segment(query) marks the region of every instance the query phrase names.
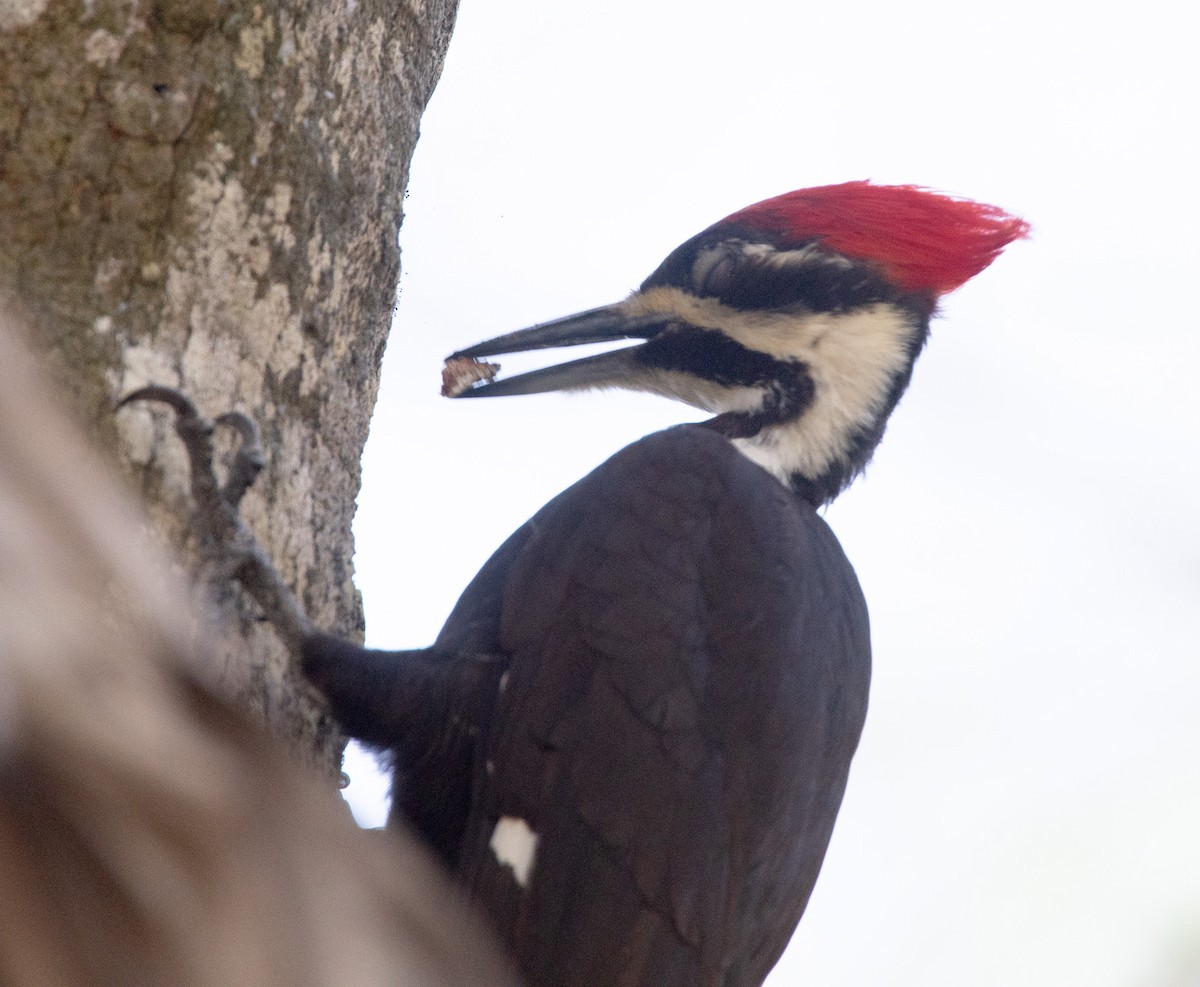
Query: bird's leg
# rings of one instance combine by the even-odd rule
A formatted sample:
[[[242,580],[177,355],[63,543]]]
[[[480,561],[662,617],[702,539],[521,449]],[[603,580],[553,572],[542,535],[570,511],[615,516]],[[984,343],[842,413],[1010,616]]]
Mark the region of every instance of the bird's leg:
[[[138,400],[165,403],[176,412],[175,429],[188,455],[191,486],[206,568],[217,578],[235,578],[246,588],[293,655],[300,655],[305,641],[313,635],[313,628],[306,614],[240,516],[239,507],[242,499],[266,463],[255,421],[240,412],[229,412],[212,421],[200,414],[194,403],[183,392],[154,384],[132,392],[119,402],[118,409]],[[219,482],[213,466],[213,433],[217,424],[234,429],[241,440],[224,485]]]
[[[398,652],[375,651],[315,630],[303,609],[239,514],[239,503],[264,466],[265,459],[255,422],[243,413],[229,412],[209,421],[186,395],[167,387],[149,385],[122,398],[117,408],[142,400],[164,403],[176,412],[175,429],[188,454],[191,487],[206,566],[212,579],[237,579],[259,605],[307,677],[329,700],[333,713],[349,734],[371,744],[407,753],[427,747],[446,721],[456,719],[474,727],[485,719],[504,667],[494,656],[426,649]],[[241,440],[225,483],[221,485],[213,467],[213,436],[216,425],[234,429]]]

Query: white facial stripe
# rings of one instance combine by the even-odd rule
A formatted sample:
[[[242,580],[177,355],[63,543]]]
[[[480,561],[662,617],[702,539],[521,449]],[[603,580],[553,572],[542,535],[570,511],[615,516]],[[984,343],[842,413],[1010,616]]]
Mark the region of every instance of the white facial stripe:
[[[749,258],[775,270],[823,265],[845,269],[855,266],[850,260],[837,254],[830,253],[813,244],[791,250],[780,250],[768,244],[726,240],[700,251],[693,262],[692,273],[692,284],[697,287],[709,284],[714,271],[724,267],[732,268],[744,262],[743,258]]]
[[[751,459],[784,479],[795,471],[815,480],[849,453],[852,436],[877,416],[896,376],[908,366],[910,342],[920,328],[911,315],[885,302],[840,314],[739,311],[712,298],[698,298],[675,287],[659,287],[634,295],[624,303],[629,315],[670,314],[695,326],[717,328],[749,349],[760,351],[782,360],[806,363],[816,388],[812,405],[796,420],[765,429],[755,438],[735,440],[735,445]],[[658,374],[658,386],[646,388],[711,411],[752,410],[761,404],[762,392],[755,388],[725,388],[682,374]]]
[[[838,254],[830,252],[814,244],[791,250],[779,250],[769,244],[746,244],[743,249],[744,254],[757,257],[776,268],[808,266],[815,264],[824,264],[844,269],[854,267],[853,262]]]

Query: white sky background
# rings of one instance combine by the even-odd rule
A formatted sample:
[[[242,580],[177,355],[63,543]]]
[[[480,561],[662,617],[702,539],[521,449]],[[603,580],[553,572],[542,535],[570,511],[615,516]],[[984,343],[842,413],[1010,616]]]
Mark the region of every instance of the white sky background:
[[[860,575],[871,608],[876,669],[869,718],[832,846],[808,912],[770,984],[844,987],[1197,987],[1200,974],[1200,401],[1197,396],[1200,64],[1184,6],[1028,3],[721,3],[627,0],[585,5],[554,0],[464,0],[443,78],[425,117],[402,234],[404,281],[359,501],[357,566],[373,646],[428,645],[465,584],[497,545],[549,498],[639,435],[698,415],[661,399],[611,394],[453,402],[438,398],[441,357],[469,342],[623,297],[679,242],[737,208],[793,188],[856,179],[923,184],[1000,205],[1031,220],[1035,233],[951,298],[869,473],[826,514]],[[366,772],[351,765],[361,812],[372,819]]]

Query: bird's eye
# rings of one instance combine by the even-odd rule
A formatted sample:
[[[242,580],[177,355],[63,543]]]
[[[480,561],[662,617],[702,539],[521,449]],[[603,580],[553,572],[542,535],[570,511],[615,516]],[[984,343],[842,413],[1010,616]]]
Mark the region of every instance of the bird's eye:
[[[693,264],[692,275],[693,290],[700,296],[721,296],[728,288],[741,258],[741,243],[725,242],[703,250],[697,256]]]

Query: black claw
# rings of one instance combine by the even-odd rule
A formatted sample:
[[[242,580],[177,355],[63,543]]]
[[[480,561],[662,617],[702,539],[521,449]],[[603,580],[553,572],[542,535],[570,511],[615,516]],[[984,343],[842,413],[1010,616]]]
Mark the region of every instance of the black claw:
[[[160,385],[150,385],[135,390],[120,400],[116,406],[118,410],[137,400],[155,401],[166,404],[177,413],[175,430],[183,442],[189,455],[192,478],[192,492],[198,503],[207,505],[215,495],[231,506],[237,507],[266,464],[257,423],[242,412],[227,412],[212,420],[205,418],[187,395],[173,388]],[[212,434],[215,426],[229,427],[239,434],[240,444],[230,468],[226,484],[219,484],[213,468]]]
[[[176,412],[175,430],[187,450],[191,477],[191,490],[201,526],[213,543],[211,554],[224,557],[226,570],[247,588],[293,653],[298,653],[303,641],[313,632],[306,616],[242,520],[237,511],[243,496],[266,465],[257,424],[247,415],[232,411],[218,416],[214,422],[202,416],[191,399],[176,389],[152,384],[129,393],[117,403],[118,410],[139,399],[165,403]],[[213,466],[213,433],[215,425],[227,426],[237,432],[241,441],[224,486],[218,482]]]
[[[189,397],[175,389],[159,385],[149,385],[133,392],[117,403],[118,410],[136,400],[155,401],[166,404],[176,412],[175,431],[183,443],[189,459],[192,496],[212,527],[213,512],[219,502],[230,503],[224,496],[213,466],[213,422],[202,415]]]
[[[253,484],[265,466],[266,460],[261,443],[260,431],[255,420],[240,412],[227,412],[215,418],[215,424],[234,429],[240,435],[240,445],[229,471],[229,475],[221,491],[222,498],[232,506],[237,506],[246,492]]]
[[[119,400],[116,406],[117,411],[134,401],[143,400],[158,401],[169,405],[182,417],[201,418],[195,404],[183,393],[175,389],[159,385],[148,385],[132,392]]]

